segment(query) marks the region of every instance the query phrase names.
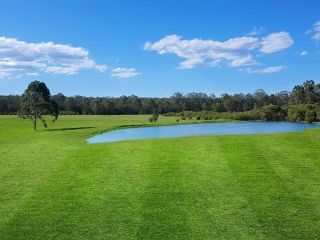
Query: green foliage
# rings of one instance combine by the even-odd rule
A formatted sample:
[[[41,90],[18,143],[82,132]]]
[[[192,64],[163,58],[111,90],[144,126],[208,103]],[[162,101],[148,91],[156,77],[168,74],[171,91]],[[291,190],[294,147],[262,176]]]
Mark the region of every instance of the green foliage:
[[[294,104],[309,104],[320,103],[320,84],[315,84],[313,80],[308,80],[304,82],[303,85],[298,85],[293,88],[291,96],[291,102]]]
[[[287,114],[285,110],[281,107],[276,105],[269,105],[262,107],[259,111],[261,114],[261,120],[270,121],[278,121],[285,120],[286,118],[286,114]]]
[[[154,109],[158,109],[159,114],[165,114],[170,115],[181,112],[194,112],[211,111],[220,113],[227,112],[231,113],[236,112],[246,112],[261,108],[268,105],[275,105],[283,107],[285,106],[303,104],[320,104],[320,85],[309,79],[302,84],[294,87],[291,92],[285,91],[273,94],[268,94],[260,88],[253,93],[246,94],[240,93],[231,95],[225,93],[218,97],[212,94],[208,95],[204,93],[189,93],[185,94],[177,92],[168,98],[148,98],[138,97],[134,95],[129,96],[111,97],[92,97],[78,96],[67,97],[60,93],[51,97],[52,100],[56,101],[62,114],[85,114],[104,115],[127,114],[153,114]],[[20,96],[0,96],[0,114],[8,114],[17,112]]]
[[[298,122],[300,121],[304,121],[305,119],[305,107],[302,105],[293,105],[288,108],[288,114],[287,119],[290,121]]]
[[[315,108],[310,107],[306,109],[305,116],[305,121],[307,121],[309,123],[316,122],[317,120],[317,113]]]
[[[310,123],[318,121],[320,121],[319,115],[316,113],[320,112],[320,105],[318,104],[302,104],[298,105],[293,105],[289,107],[288,108],[288,113],[287,120],[297,122],[306,121]]]
[[[155,110],[151,117],[149,118],[149,122],[153,122],[156,123],[159,117],[159,115],[158,111]]]
[[[41,120],[44,127],[48,127],[46,121],[44,117],[45,115],[49,115],[54,116],[53,121],[57,120],[59,113],[58,106],[56,102],[50,99],[50,92],[45,83],[37,81],[32,81],[28,86],[24,93],[21,97],[20,106],[18,113],[18,117],[25,119],[30,119],[33,123],[34,131],[37,125],[37,120]]]
[[[198,120],[202,119],[207,121],[217,119],[228,119],[244,121],[254,121],[258,120],[269,121],[287,121],[303,122],[301,121],[313,122],[320,121],[320,104],[305,104],[286,106],[280,107],[282,106],[272,105],[271,104],[250,111],[240,112],[216,112],[212,111],[192,112],[183,112],[175,114],[177,116],[181,116],[182,121],[187,115],[189,120],[190,116],[194,117]]]

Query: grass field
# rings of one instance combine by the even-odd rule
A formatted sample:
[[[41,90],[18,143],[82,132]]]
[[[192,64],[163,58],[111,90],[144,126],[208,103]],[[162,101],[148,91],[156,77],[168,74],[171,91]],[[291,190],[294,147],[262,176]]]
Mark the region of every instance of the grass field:
[[[159,139],[88,145],[85,139],[99,132],[123,126],[148,124],[148,116],[62,116],[49,130],[41,129],[33,132],[31,122],[18,119],[14,116],[1,116],[0,121],[0,239],[42,239],[190,239],[320,239],[320,130],[307,130],[301,133],[295,133],[237,136],[212,136]],[[170,124],[175,122],[175,118],[161,118],[157,124]]]

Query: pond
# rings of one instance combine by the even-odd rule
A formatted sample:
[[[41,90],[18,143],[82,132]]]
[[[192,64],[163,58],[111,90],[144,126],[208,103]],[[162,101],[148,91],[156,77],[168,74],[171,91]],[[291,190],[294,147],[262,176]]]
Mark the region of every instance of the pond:
[[[231,122],[227,123],[213,123],[191,124],[164,126],[133,128],[120,129],[107,132],[101,134],[87,139],[88,143],[116,142],[120,141],[157,138],[166,138],[190,136],[203,135],[227,135],[250,134],[275,133],[286,132],[300,132],[307,128],[319,128],[320,124],[292,123],[294,122]]]

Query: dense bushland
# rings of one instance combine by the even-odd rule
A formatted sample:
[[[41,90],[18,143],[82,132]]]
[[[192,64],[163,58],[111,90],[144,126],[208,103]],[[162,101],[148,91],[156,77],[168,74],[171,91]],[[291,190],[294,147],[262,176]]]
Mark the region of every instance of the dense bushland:
[[[320,121],[320,104],[303,104],[283,106],[271,105],[272,104],[248,111],[238,112],[223,112],[207,111],[193,112],[189,111],[185,111],[178,113],[171,112],[162,115],[167,116],[174,116],[181,120],[193,119],[194,118],[198,120],[230,119],[248,121],[252,120],[275,121],[292,121],[296,122],[305,121],[310,123],[313,122]]]

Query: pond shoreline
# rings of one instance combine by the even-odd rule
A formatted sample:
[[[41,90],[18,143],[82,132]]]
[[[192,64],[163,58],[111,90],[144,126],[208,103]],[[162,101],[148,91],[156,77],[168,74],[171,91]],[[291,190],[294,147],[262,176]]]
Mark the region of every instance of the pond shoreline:
[[[122,126],[116,129],[110,129],[110,130],[89,138],[87,140],[88,143],[116,142],[120,141],[145,139],[160,138],[185,137],[188,136],[217,135],[236,135],[261,134],[291,132],[300,132],[307,128],[316,128],[320,127],[320,124],[296,123],[297,122],[277,121],[270,122],[262,121],[245,121],[237,122],[234,121],[230,122],[213,122],[191,123],[180,124],[162,125],[158,125],[154,126],[150,125],[146,125]]]

